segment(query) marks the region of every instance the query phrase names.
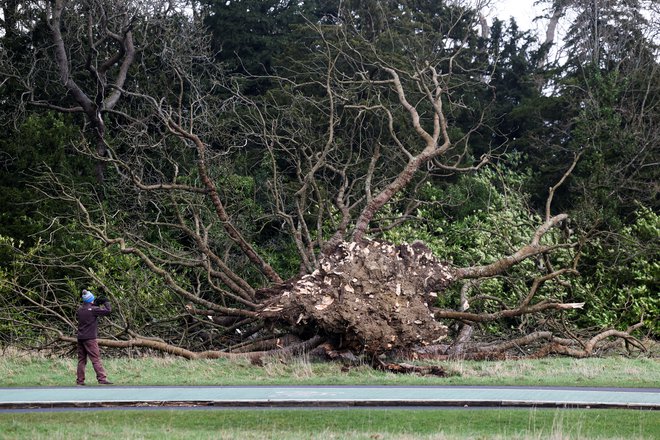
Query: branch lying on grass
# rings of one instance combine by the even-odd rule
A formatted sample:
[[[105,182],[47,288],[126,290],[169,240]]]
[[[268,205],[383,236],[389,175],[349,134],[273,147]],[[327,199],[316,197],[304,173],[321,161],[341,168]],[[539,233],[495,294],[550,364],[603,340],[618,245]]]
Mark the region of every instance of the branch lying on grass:
[[[160,341],[139,337],[126,340],[97,339],[99,346],[118,348],[126,348],[137,347],[154,349],[162,352],[179,356],[192,360],[203,359],[259,359],[268,356],[298,355],[311,349],[322,343],[324,339],[320,336],[315,336],[307,340],[297,344],[273,350],[239,353],[225,352],[212,350],[200,352],[195,352]],[[64,342],[77,343],[77,338],[60,334],[58,339]]]
[[[607,330],[596,335],[584,344],[582,349],[575,348],[562,344],[558,342],[554,342],[549,345],[543,347],[533,355],[536,357],[545,357],[552,354],[559,354],[579,358],[584,358],[592,356],[599,343],[611,337],[619,338],[624,340],[645,353],[647,351],[646,347],[636,338],[632,336],[627,332],[615,330]]]
[[[467,360],[483,360],[533,358],[541,358],[556,354],[579,358],[591,357],[597,350],[609,347],[611,348],[611,343],[606,343],[607,339],[614,337],[625,341],[643,352],[648,351],[641,341],[630,334],[641,325],[635,325],[625,331],[609,330],[599,333],[585,342],[579,339],[569,339],[556,336],[550,331],[539,331],[514,339],[504,342],[487,344],[474,342],[466,345],[461,354],[460,358]],[[414,352],[414,357],[429,359],[444,360],[459,357],[454,355],[446,354],[451,347],[447,345],[428,346],[421,350]],[[506,354],[511,350],[515,350],[525,353],[525,356]]]
[[[448,375],[445,369],[439,366],[420,366],[407,363],[394,363],[384,362],[378,359],[374,360],[374,367],[383,371],[398,374],[411,374],[411,373],[423,375],[431,375],[441,377],[446,377]]]

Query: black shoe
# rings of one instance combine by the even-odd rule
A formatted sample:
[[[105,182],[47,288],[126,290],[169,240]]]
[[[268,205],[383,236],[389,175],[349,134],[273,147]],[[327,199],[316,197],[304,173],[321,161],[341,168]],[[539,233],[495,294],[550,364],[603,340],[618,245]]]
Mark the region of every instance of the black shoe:
[[[112,385],[113,383],[107,380],[103,380],[105,381],[99,381],[99,384],[104,385]]]

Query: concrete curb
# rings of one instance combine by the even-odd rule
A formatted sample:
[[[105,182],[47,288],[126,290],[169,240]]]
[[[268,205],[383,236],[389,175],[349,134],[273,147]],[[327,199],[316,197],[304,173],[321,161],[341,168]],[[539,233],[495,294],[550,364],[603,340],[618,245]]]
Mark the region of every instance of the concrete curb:
[[[196,406],[229,407],[396,407],[522,407],[548,408],[611,408],[660,410],[660,389],[622,389],[527,387],[472,387],[450,386],[407,387],[401,386],[221,386],[191,387],[127,387],[119,386],[103,387],[82,387],[0,388],[0,408],[8,409],[31,408],[83,408],[128,406],[163,407]]]

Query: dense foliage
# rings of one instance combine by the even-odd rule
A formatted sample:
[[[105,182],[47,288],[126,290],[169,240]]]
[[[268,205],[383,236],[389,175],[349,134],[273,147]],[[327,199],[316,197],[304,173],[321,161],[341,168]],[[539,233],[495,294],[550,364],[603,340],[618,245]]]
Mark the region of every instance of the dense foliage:
[[[96,42],[75,30],[94,10],[93,1],[70,1],[75,13],[66,13],[63,20],[71,71],[82,92],[77,94],[61,82],[48,33],[52,20],[39,2],[6,2],[0,23],[0,205],[0,306],[5,309],[0,322],[1,344],[23,339],[45,343],[43,329],[71,334],[73,312],[81,286],[109,290],[122,315],[121,326],[105,329],[107,335],[130,335],[133,328],[147,329],[161,339],[196,349],[224,346],[238,338],[230,324],[201,331],[199,317],[171,312],[188,304],[171,285],[228,308],[248,300],[222,293],[235,279],[205,288],[190,254],[196,245],[221,250],[236,277],[262,287],[269,285],[268,266],[285,279],[312,271],[323,242],[343,227],[343,210],[363,208],[371,197],[346,196],[346,206],[334,202],[360,185],[381,188],[394,181],[413,149],[418,134],[395,93],[382,91],[389,65],[412,85],[416,76],[403,74],[433,66],[442,77],[451,150],[445,158],[431,160],[369,221],[368,235],[398,243],[422,240],[440,257],[459,267],[489,264],[525,244],[546,215],[548,191],[575,163],[575,167],[553,194],[552,211],[569,213],[570,220],[546,236],[546,243],[576,242],[546,258],[530,259],[503,274],[474,284],[479,299],[472,310],[493,311],[524,296],[535,273],[563,265],[576,269],[568,282],[549,283],[543,289],[544,298],[586,303],[585,311],[565,313],[577,328],[626,328],[644,320],[641,332],[658,338],[660,255],[658,200],[660,129],[660,76],[657,31],[638,11],[638,2],[608,0],[594,10],[590,1],[545,2],[572,12],[565,41],[544,43],[511,20],[478,27],[479,11],[458,1],[299,1],[209,0],[171,3],[180,9],[129,2],[103,21],[109,30],[117,17],[129,17],[117,34],[102,29]],[[264,261],[260,268],[202,201],[209,191],[193,190],[183,194],[150,196],[144,187],[172,182],[188,188],[204,182],[191,141],[180,133],[194,131],[210,147],[205,163],[232,222]],[[143,260],[89,237],[92,222],[110,236],[124,236],[143,247],[150,260],[170,271],[173,282],[146,268]],[[434,113],[429,90],[411,88],[410,101],[419,106],[421,123],[432,125]],[[483,329],[498,334],[541,323],[522,319],[490,324]],[[458,307],[459,285],[452,294],[438,299],[440,307]],[[133,50],[127,70],[102,70]],[[313,160],[327,156],[338,166],[315,169]],[[184,217],[192,229],[165,227]],[[32,320],[42,323],[31,332],[21,325]],[[548,53],[568,53],[549,63]],[[79,205],[98,207],[79,212]]]

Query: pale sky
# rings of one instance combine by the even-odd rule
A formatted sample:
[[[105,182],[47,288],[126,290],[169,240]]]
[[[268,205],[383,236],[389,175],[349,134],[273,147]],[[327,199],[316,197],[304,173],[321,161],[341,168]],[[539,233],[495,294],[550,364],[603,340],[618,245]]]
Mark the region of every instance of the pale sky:
[[[494,17],[507,21],[512,15],[522,30],[530,30],[539,37],[539,41],[543,41],[545,37],[546,27],[548,23],[548,19],[543,19],[533,22],[533,19],[537,16],[543,15],[545,9],[549,7],[549,2],[539,6],[534,6],[535,0],[491,0],[492,6],[488,8],[484,11],[490,25]],[[645,29],[647,38],[655,43],[660,45],[660,7],[658,7],[658,0],[641,0],[641,7],[640,11],[646,18],[649,22]],[[569,11],[558,23],[555,43],[560,42],[570,26],[572,20],[571,15],[576,12]]]
[[[535,0],[491,0],[492,6],[486,9],[486,14],[487,20],[491,25],[495,16],[501,20],[508,21],[510,17],[514,17],[518,25],[521,30],[529,30],[537,36],[539,42],[543,42],[546,36],[546,32],[549,19],[541,19],[534,21],[535,17],[543,15],[548,12],[543,10],[548,8],[549,4],[540,5],[534,6]],[[552,58],[559,56],[560,47],[558,45],[566,33],[567,28],[570,24],[570,20],[567,20],[565,16],[557,25],[555,40],[555,45],[550,55]]]
[[[490,13],[486,15],[490,23],[494,17],[507,21],[512,15],[521,29],[537,29],[538,25],[548,20],[535,23],[531,22],[534,18],[542,13],[542,8],[534,5],[535,0],[493,0],[493,5],[490,9]]]

